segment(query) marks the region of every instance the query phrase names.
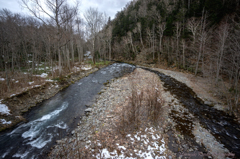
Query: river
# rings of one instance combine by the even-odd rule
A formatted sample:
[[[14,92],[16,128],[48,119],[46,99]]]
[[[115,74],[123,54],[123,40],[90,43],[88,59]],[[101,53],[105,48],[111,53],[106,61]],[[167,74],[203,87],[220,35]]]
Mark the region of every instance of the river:
[[[211,134],[215,137],[217,141],[224,145],[225,149],[226,148],[238,158],[240,158],[240,126],[235,117],[231,116],[224,112],[216,109],[210,106],[203,103],[197,96],[194,91],[185,84],[180,82],[175,79],[160,72],[149,69],[144,68],[144,69],[152,72],[158,75],[163,83],[164,81],[163,87],[164,85],[166,91],[168,91],[178,99],[184,107],[188,109],[194,116],[194,119],[183,118],[179,118],[175,111],[171,110],[170,116],[174,119],[177,124],[176,129],[180,131],[185,137],[189,138],[193,138],[192,133],[192,126],[187,126],[191,125],[193,120],[198,120],[203,127],[210,131]]]
[[[83,78],[65,89],[61,91],[53,97],[43,102],[24,115],[28,122],[24,123],[20,123],[17,127],[10,131],[5,132],[0,134],[0,158],[19,158],[23,159],[38,158],[45,158],[50,149],[56,142],[56,140],[60,139],[70,134],[73,129],[77,127],[82,115],[84,115],[84,110],[86,109],[86,105],[91,105],[94,101],[96,96],[101,90],[105,83],[114,78],[117,78],[122,76],[133,71],[136,67],[131,65],[122,63],[115,63],[104,68],[88,76]]]
[[[87,105],[93,104],[96,96],[101,90],[104,85],[104,83],[114,78],[120,77],[133,71],[136,67],[131,65],[122,63],[116,63],[106,67],[78,81],[49,99],[40,104],[24,115],[28,122],[19,124],[17,127],[10,131],[1,133],[0,140],[0,158],[45,158],[50,149],[56,142],[56,140],[63,138],[67,135],[71,135],[71,131],[75,128],[81,119],[82,114],[83,115]],[[156,73],[164,83],[165,90],[171,92],[195,117],[195,119],[199,121],[203,127],[209,130],[220,143],[231,152],[235,154],[237,158],[240,158],[240,125],[234,120],[236,119],[222,111],[217,110],[207,105],[203,104],[194,92],[184,84],[170,77],[159,72],[146,69],[147,70]],[[192,122],[188,120],[179,120],[175,115],[173,110],[170,115],[175,119],[179,130],[183,135],[191,137],[191,127],[187,128],[183,125],[188,125]]]

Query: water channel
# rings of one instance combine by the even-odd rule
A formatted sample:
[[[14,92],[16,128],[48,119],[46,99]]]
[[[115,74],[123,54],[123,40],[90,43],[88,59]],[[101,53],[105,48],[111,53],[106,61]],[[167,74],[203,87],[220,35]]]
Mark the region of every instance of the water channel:
[[[215,109],[212,107],[203,103],[191,89],[187,85],[182,83],[171,77],[157,71],[152,70],[144,68],[147,70],[157,74],[164,83],[165,90],[168,91],[178,99],[184,107],[188,109],[201,124],[205,128],[210,131],[212,135],[232,153],[235,154],[235,157],[240,158],[240,126],[234,117],[229,115],[222,111]],[[182,134],[192,138],[192,126],[188,127],[187,125],[191,125],[193,119],[181,118],[178,117],[175,111],[172,111],[170,115],[174,118],[177,124],[177,128]]]
[[[107,81],[124,75],[133,71],[136,67],[131,65],[122,63],[115,63],[100,70],[78,81],[49,99],[40,104],[24,116],[29,122],[19,124],[17,127],[10,131],[4,132],[0,134],[0,158],[44,158],[51,147],[55,144],[56,140],[60,139],[71,133],[71,132],[77,125],[86,108],[86,105],[91,105],[95,97]],[[175,96],[195,117],[200,122],[202,126],[209,130],[215,137],[222,144],[231,152],[235,154],[237,158],[240,158],[240,125],[235,121],[234,117],[230,116],[222,111],[217,110],[209,106],[204,104],[196,97],[197,95],[188,87],[184,84],[172,78],[157,71],[146,69],[147,70],[156,73],[164,83],[165,89]],[[180,130],[184,134],[188,135],[192,131],[180,125],[187,125],[192,121],[184,120],[177,121]]]
[[[11,131],[5,132],[0,134],[0,158],[20,158],[24,159],[37,158],[46,158],[47,153],[50,149],[56,142],[56,140],[60,139],[71,133],[71,132],[77,125],[86,108],[86,105],[91,105],[94,100],[95,96],[100,92],[105,83],[111,79],[120,77],[124,75],[133,71],[136,67],[131,65],[122,63],[115,63],[100,70],[88,76],[83,78],[57,94],[53,97],[43,102],[34,108],[28,113],[25,114],[25,118],[26,118],[28,122],[19,124],[18,126]]]

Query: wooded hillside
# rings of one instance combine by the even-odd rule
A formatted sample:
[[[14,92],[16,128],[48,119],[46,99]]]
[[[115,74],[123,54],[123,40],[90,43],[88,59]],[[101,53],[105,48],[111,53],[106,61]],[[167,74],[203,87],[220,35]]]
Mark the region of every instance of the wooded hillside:
[[[236,111],[239,107],[240,50],[240,0],[234,0],[229,1],[223,0],[134,0],[128,3],[121,11],[117,13],[115,19],[112,20],[103,13],[94,8],[90,8],[84,15],[85,20],[79,17],[78,12],[78,3],[71,7],[66,0],[56,0],[52,3],[53,0],[45,0],[51,13],[49,14],[42,8],[39,0],[31,0],[35,5],[29,4],[27,0],[22,0],[22,4],[32,13],[33,17],[28,17],[18,14],[14,14],[5,9],[0,11],[0,62],[1,76],[5,78],[2,94],[6,90],[14,89],[14,83],[10,80],[18,76],[23,76],[18,72],[26,72],[31,82],[32,76],[44,72],[48,72],[52,77],[61,76],[65,73],[69,72],[76,62],[82,63],[85,51],[90,51],[93,58],[93,62],[102,60],[111,59],[123,61],[134,61],[140,63],[144,63],[162,65],[182,69],[209,79],[216,89],[216,96],[223,99],[229,107],[230,111]],[[43,18],[39,13],[45,13],[45,17]]]
[[[223,0],[135,0],[126,5],[126,7],[120,12],[118,12],[115,19],[108,23],[106,30],[112,28],[112,56],[117,60],[133,60],[144,63],[152,63],[171,66],[190,71],[196,75],[200,75],[207,78],[218,88],[219,95],[226,100],[231,110],[237,108],[239,104],[239,88],[240,66],[240,23],[239,18],[240,12],[239,8],[240,0],[227,1]]]

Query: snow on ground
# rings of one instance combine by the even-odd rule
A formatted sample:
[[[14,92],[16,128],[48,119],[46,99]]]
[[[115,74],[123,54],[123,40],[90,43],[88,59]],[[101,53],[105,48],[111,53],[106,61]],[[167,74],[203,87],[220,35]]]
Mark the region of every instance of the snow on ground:
[[[45,78],[49,75],[45,73],[42,73],[40,77]]]
[[[0,99],[0,114],[4,115],[2,114],[10,115],[10,111],[6,105],[5,104],[1,104],[2,99],[1,101]]]
[[[12,122],[11,121],[7,121],[4,119],[0,119],[0,122],[3,124],[11,124]]]
[[[4,78],[0,78],[0,81],[4,81],[5,79]]]
[[[47,73],[43,73],[40,75],[34,75],[37,77],[45,78],[49,75]]]
[[[80,71],[80,69],[81,68],[74,66],[73,70],[76,71]]]
[[[92,69],[91,65],[87,66],[86,64],[86,66],[82,66],[81,69],[84,70],[88,70]]]
[[[12,97],[16,95],[17,94],[14,94],[10,95],[10,97]]]
[[[93,154],[92,156],[98,158],[96,159],[105,158],[113,159],[116,158],[120,158],[133,159],[138,158],[153,159],[157,158],[158,159],[167,159],[164,155],[165,149],[166,151],[164,138],[157,134],[155,129],[151,127],[152,128],[146,128],[145,131],[140,131],[133,135],[134,134],[129,134],[125,137],[129,140],[128,146],[130,147],[134,147],[133,153],[129,153],[131,157],[126,156],[126,153],[125,153],[128,149],[128,147],[116,143],[116,147],[113,151],[109,151],[109,149],[105,148],[98,150],[97,154]],[[88,143],[85,148],[89,149],[91,144],[91,141],[86,142]],[[137,148],[136,145],[143,146],[144,144],[147,148]],[[100,148],[102,145],[98,139],[97,144]],[[90,151],[94,152],[95,150],[94,149],[90,149]],[[143,144],[139,144],[140,141]]]
[[[34,83],[34,81],[30,82],[28,82],[29,84],[30,85]]]
[[[44,81],[51,82],[55,82],[52,80],[48,79]]]

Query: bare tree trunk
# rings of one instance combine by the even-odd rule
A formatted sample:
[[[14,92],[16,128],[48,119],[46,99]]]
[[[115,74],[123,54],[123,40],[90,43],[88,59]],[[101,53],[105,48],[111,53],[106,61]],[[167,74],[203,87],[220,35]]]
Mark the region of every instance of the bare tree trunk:
[[[176,48],[177,46],[176,53],[176,63],[179,69],[180,62],[179,47],[179,39],[181,35],[181,30],[182,30],[181,26],[181,22],[177,22],[176,25],[176,35],[177,39],[176,46],[177,44]]]
[[[226,23],[222,25],[219,31],[218,35],[219,35],[220,44],[219,53],[218,51],[217,65],[216,80],[216,82],[218,82],[220,69],[222,65],[222,59],[223,57],[225,44],[228,36],[228,31],[229,27],[227,23]]]
[[[66,57],[67,63],[67,67],[70,72],[70,67],[71,69],[70,64],[70,53],[68,48],[67,47],[66,45],[65,49],[62,49],[65,51],[66,55],[67,59]]]
[[[61,54],[60,49],[58,46],[57,50],[58,58],[58,64],[59,76],[62,76],[62,68],[61,61],[62,63],[61,58]],[[59,44],[57,45],[59,46]]]
[[[200,46],[197,58],[197,62],[195,70],[195,76],[197,75],[199,64],[200,59],[201,59],[203,48],[204,47],[207,36],[207,34],[205,30],[206,24],[206,14],[204,9],[202,12],[201,28],[200,33]]]
[[[183,48],[182,52],[183,50],[183,54],[182,61],[183,67],[185,70],[185,46],[186,48],[185,44],[185,40],[183,38],[182,40],[182,48],[183,46],[182,50]]]
[[[111,60],[112,49],[111,46],[111,41],[110,39],[109,46],[109,60]]]
[[[166,27],[166,24],[162,22],[161,21],[159,25],[158,25],[159,39],[159,47],[158,60],[159,64],[161,59],[159,58],[161,58],[160,55],[161,53],[162,55],[162,39],[164,31]]]
[[[139,21],[137,24],[138,31],[140,35],[140,41],[143,48],[144,48],[142,37],[142,30],[141,23]]]
[[[74,35],[71,35],[71,39],[70,44],[71,50],[72,62],[72,66],[74,66],[75,59],[74,58],[74,52],[73,41],[73,37],[72,36]]]
[[[152,43],[153,49],[152,47],[153,51],[152,49],[153,55],[153,61],[155,58],[155,24],[153,24],[152,33]]]

